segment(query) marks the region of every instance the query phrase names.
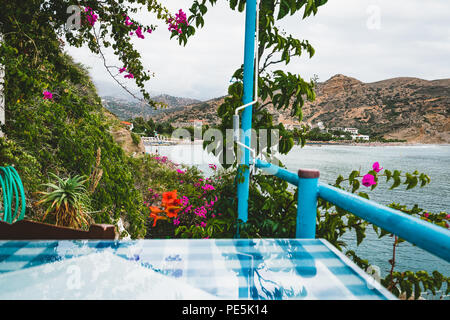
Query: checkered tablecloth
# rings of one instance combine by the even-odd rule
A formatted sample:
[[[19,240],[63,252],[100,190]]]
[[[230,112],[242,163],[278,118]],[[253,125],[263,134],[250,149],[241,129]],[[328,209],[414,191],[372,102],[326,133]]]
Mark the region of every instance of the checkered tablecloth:
[[[170,240],[105,241],[0,241],[0,299],[165,299],[169,298],[178,299],[395,299],[390,293],[327,242],[321,239],[308,240],[302,239],[214,239],[188,240],[174,239]]]

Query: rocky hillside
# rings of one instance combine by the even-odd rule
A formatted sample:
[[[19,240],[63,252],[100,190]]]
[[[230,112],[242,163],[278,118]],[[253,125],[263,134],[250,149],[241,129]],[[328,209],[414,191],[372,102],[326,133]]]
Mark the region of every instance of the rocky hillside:
[[[373,135],[381,135],[387,138],[405,139],[410,142],[427,143],[450,143],[450,79],[429,81],[416,78],[396,78],[370,83],[364,83],[356,79],[340,75],[336,75],[323,83],[319,84],[316,91],[317,95],[316,101],[304,106],[304,116],[307,121],[313,123],[321,121],[328,127],[354,127]]]
[[[375,136],[382,136],[387,139],[400,139],[415,143],[450,143],[450,79],[435,80],[431,81],[414,78],[396,78],[370,83],[365,83],[353,78],[338,74],[323,83],[318,83],[316,90],[317,98],[313,103],[306,103],[303,109],[304,122],[313,125],[321,121],[327,128],[338,127],[357,127],[361,132]],[[212,124],[219,122],[215,112],[223,99],[219,98],[178,109],[167,110],[153,117],[158,120],[184,121],[194,119],[202,119]],[[298,123],[297,119],[292,119],[287,111],[279,112],[273,110],[278,121],[288,124]]]
[[[115,97],[108,96],[102,97],[102,104],[109,110],[122,120],[126,120],[140,116],[144,118],[148,118],[169,110],[175,111],[180,110],[186,106],[200,103],[200,101],[195,99],[176,97],[165,94],[155,96],[151,98],[156,101],[165,103],[168,107],[165,109],[160,109],[156,110],[149,106],[138,101],[130,101]]]

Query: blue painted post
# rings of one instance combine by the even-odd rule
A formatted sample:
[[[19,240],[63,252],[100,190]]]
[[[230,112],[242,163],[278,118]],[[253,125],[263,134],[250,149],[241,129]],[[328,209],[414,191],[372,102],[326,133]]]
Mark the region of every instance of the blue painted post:
[[[298,185],[298,197],[297,212],[296,235],[297,238],[314,239],[316,232],[316,217],[318,193],[318,181],[320,174],[319,170],[305,169],[300,169],[298,173],[299,178]]]
[[[246,16],[245,39],[244,65],[243,86],[244,84],[243,101],[244,105],[253,101],[254,77],[255,38],[256,20],[256,0],[246,0]],[[238,206],[238,218],[245,222],[247,221],[248,217],[249,180],[250,170],[246,170],[243,174],[244,178],[244,182],[237,185]],[[251,146],[252,109],[252,106],[245,108],[242,115],[242,124],[243,134],[240,141],[247,146]],[[240,163],[249,166],[250,162],[250,153],[248,149],[241,147],[243,156]]]

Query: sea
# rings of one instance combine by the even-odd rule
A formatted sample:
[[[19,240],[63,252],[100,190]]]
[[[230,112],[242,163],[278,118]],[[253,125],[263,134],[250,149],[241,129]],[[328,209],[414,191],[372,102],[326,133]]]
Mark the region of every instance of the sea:
[[[289,170],[296,172],[301,168],[312,168],[320,170],[320,181],[332,184],[340,173],[346,178],[354,169],[364,173],[370,170],[374,162],[378,161],[384,169],[395,170],[400,170],[404,173],[416,171],[427,174],[431,179],[431,183],[422,188],[418,187],[407,191],[405,184],[393,190],[388,190],[392,182],[382,183],[374,190],[361,186],[369,195],[371,199],[383,204],[398,203],[410,206],[415,204],[430,212],[437,213],[442,211],[450,213],[450,145],[391,145],[381,146],[327,145],[318,145],[294,146],[289,154],[280,156],[280,161]],[[381,273],[381,277],[385,277],[389,272],[391,267],[388,260],[392,258],[392,251],[393,239],[387,236],[380,240],[372,228],[368,228],[366,233],[367,237],[358,247],[356,243],[356,237],[354,233],[347,233],[344,238],[348,245],[347,249],[352,249],[360,256],[368,260],[370,264],[378,267]],[[431,274],[435,269],[448,278],[450,275],[450,263],[404,241],[397,247],[396,260],[396,270],[401,271],[408,270],[415,271],[424,270]],[[146,146],[147,153],[156,153],[166,156],[175,162],[187,165],[195,165],[207,175],[211,175],[212,171],[209,167],[210,162],[219,165],[217,158],[203,150],[201,144],[191,145],[159,146]],[[437,298],[431,295],[426,298]]]

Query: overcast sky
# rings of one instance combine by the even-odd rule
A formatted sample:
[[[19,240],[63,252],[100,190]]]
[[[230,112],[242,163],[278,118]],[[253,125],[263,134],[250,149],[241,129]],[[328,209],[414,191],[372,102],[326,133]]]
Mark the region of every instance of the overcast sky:
[[[329,0],[327,4],[320,8],[318,14],[305,20],[301,20],[301,13],[284,19],[277,24],[299,39],[308,39],[317,52],[312,59],[304,58],[294,60],[284,69],[293,73],[300,73],[306,81],[317,74],[320,81],[325,81],[335,74],[342,74],[354,77],[366,83],[396,77],[416,77],[431,80],[435,79],[450,78],[450,0]],[[232,73],[242,64],[244,45],[244,14],[229,9],[227,0],[218,0],[217,4],[206,15],[204,28],[198,30],[185,47],[179,46],[175,39],[170,40],[167,26],[159,22],[159,28],[144,40],[136,39],[135,43],[143,58],[144,67],[156,73],[156,77],[149,81],[147,87],[153,94],[165,93],[176,96],[205,100],[225,95]],[[103,67],[101,60],[86,49],[67,48],[68,52],[78,61],[90,67],[90,73],[101,95],[124,95],[123,90],[110,79]],[[181,7],[186,13],[193,0],[160,0],[174,13]],[[141,13],[136,16],[140,22],[151,23],[155,21],[147,14]],[[110,54],[108,58],[113,63],[115,58]],[[132,80],[128,80],[131,88]]]

